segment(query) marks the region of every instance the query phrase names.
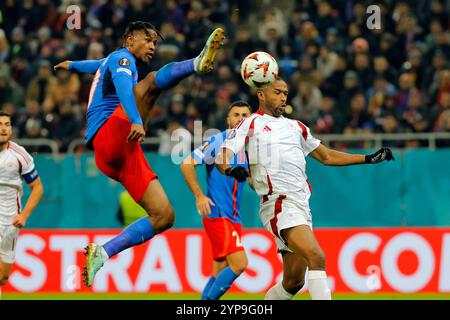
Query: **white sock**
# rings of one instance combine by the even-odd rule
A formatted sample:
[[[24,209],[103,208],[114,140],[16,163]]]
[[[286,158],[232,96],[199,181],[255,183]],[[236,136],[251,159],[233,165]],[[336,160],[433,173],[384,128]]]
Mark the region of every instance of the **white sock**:
[[[282,282],[278,282],[278,283],[273,286],[273,287],[269,289],[264,298],[264,300],[288,300],[292,299],[293,295],[286,291],[282,285]]]
[[[107,261],[109,258],[108,254],[107,253],[103,247],[102,245],[101,250],[101,256],[103,261]]]
[[[328,287],[327,280],[327,276],[325,271],[315,270],[308,270],[308,290],[310,294],[312,300],[331,300],[331,291]]]

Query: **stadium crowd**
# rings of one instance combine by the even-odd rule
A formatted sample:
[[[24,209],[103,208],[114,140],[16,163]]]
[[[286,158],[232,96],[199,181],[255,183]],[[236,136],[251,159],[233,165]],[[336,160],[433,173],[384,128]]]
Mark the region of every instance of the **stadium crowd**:
[[[121,36],[127,23],[136,20],[148,21],[158,27],[164,37],[150,66],[140,66],[140,75],[156,69],[171,61],[195,57],[202,48],[205,40],[215,26],[224,26],[228,37],[214,71],[208,75],[191,77],[159,98],[147,131],[147,136],[161,136],[165,142],[175,129],[183,127],[193,133],[195,120],[202,120],[205,128],[224,130],[227,107],[233,100],[247,100],[255,109],[258,105],[254,90],[248,88],[240,78],[240,65],[243,58],[252,51],[268,51],[278,60],[281,77],[288,81],[290,87],[288,116],[301,120],[316,134],[345,133],[450,132],[450,56],[449,9],[443,0],[388,1],[296,0],[293,11],[286,12],[271,5],[271,1],[171,0],[58,0],[5,0],[0,2],[0,108],[12,114],[16,136],[20,138],[49,138],[57,141],[61,151],[65,151],[70,141],[84,136],[85,112],[93,76],[62,70],[54,72],[52,66],[64,60],[100,59],[121,46]],[[81,7],[81,29],[69,30],[65,24],[69,15],[66,10],[71,3]],[[373,3],[381,8],[381,28],[368,29],[366,8]],[[405,142],[389,142],[394,147],[419,146],[419,141]]]

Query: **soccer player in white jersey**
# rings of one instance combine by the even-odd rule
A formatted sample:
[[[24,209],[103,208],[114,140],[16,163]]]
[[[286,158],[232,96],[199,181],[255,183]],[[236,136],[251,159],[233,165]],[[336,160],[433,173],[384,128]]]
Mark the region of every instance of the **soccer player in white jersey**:
[[[11,141],[12,133],[11,116],[7,113],[0,111],[0,287],[6,284],[14,261],[19,229],[24,227],[28,218],[39,202],[43,193],[43,189],[40,178],[34,164],[33,159],[24,148]],[[30,188],[31,192],[24,208],[21,207],[22,184],[22,177]]]
[[[283,280],[272,287],[266,294],[265,300],[289,300],[303,287],[305,280],[305,273],[308,267],[307,283],[312,300],[331,300],[331,292],[328,286],[325,268],[325,256],[312,231],[312,219],[308,201],[311,194],[311,188],[306,175],[306,163],[305,158],[308,154],[323,164],[333,166],[343,166],[359,164],[372,164],[394,159],[390,149],[384,147],[371,155],[360,155],[344,153],[327,148],[311,135],[309,128],[299,121],[283,117],[288,95],[288,85],[281,79],[277,79],[270,87],[258,90],[259,110],[238,124],[229,134],[216,161],[217,166],[221,172],[236,179],[240,182],[245,180],[248,174],[244,167],[232,167],[229,163],[235,154],[245,148],[250,166],[250,172],[255,190],[261,198],[259,214],[263,224],[275,237],[278,249],[283,259]]]

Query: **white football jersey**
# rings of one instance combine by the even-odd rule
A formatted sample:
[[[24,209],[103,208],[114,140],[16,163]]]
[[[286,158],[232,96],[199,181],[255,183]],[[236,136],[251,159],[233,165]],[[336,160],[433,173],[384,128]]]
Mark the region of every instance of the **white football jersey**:
[[[29,153],[25,149],[14,142],[10,141],[6,149],[0,152],[0,224],[7,225],[11,224],[15,215],[21,211],[21,196],[23,191],[22,186],[22,176],[32,172],[35,168],[33,159]]]
[[[261,196],[275,194],[294,195],[300,202],[307,202],[311,194],[311,190],[306,173],[306,156],[320,145],[320,141],[312,136],[309,129],[302,122],[282,117],[274,117],[258,111],[245,119],[230,132],[223,146],[231,150],[235,153],[245,148],[250,166],[250,171],[255,191]]]

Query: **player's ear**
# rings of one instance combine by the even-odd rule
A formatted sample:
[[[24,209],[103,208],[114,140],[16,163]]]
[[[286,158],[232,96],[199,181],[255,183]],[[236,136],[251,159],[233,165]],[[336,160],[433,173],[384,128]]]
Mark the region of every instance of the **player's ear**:
[[[265,101],[265,97],[263,91],[261,90],[257,90],[257,96],[260,101]]]

